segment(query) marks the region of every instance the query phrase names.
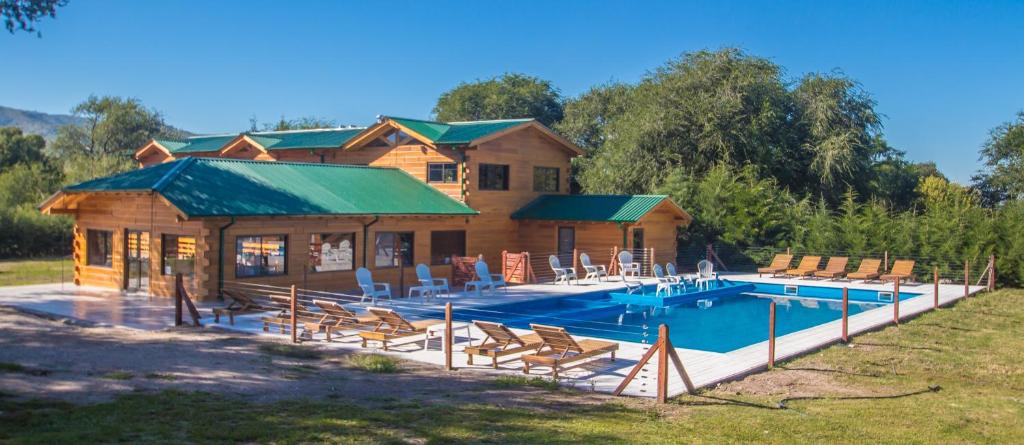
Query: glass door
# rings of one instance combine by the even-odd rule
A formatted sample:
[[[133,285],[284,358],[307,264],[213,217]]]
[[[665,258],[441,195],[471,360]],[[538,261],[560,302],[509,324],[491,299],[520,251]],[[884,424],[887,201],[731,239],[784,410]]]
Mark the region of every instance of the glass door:
[[[125,236],[126,244],[125,264],[126,276],[125,289],[133,291],[147,291],[149,282],[150,256],[150,233],[146,231],[131,230],[127,230]]]

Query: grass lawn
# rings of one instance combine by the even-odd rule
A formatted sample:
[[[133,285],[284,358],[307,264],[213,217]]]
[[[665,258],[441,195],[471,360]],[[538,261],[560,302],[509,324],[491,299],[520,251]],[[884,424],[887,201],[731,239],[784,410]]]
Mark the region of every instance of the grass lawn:
[[[1024,290],[1004,290],[963,301],[954,307],[927,314],[901,325],[854,338],[855,347],[837,346],[785,363],[774,370],[692,396],[684,396],[663,407],[646,401],[619,399],[609,403],[597,403],[569,390],[539,391],[536,408],[444,404],[430,405],[413,400],[353,400],[289,401],[261,404],[211,394],[171,392],[126,395],[108,403],[80,406],[48,401],[26,401],[0,396],[0,442],[23,443],[120,442],[187,442],[466,443],[687,443],[691,442],[826,443],[1020,443],[1024,429]],[[530,380],[503,378],[494,387],[507,390],[510,385],[535,386]],[[809,393],[807,383],[820,380]]]
[[[73,266],[70,258],[48,258],[44,259],[24,260],[0,260],[0,286],[8,286],[49,283],[61,283],[63,268],[63,280],[69,282],[73,280]]]

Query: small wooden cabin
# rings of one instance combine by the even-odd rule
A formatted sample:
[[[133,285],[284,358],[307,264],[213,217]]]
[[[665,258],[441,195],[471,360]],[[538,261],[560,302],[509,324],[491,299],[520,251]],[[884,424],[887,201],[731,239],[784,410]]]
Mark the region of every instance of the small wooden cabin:
[[[216,298],[226,282],[260,283],[349,292],[355,289],[354,269],[366,265],[378,281],[399,282],[398,270],[405,270],[404,283],[414,283],[414,264],[429,263],[437,276],[449,276],[451,255],[482,255],[496,271],[503,251],[528,251],[539,256],[578,248],[607,263],[610,248],[654,247],[658,262],[674,260],[678,230],[690,223],[690,216],[665,196],[602,196],[568,195],[570,160],[583,151],[532,119],[448,123],[385,117],[370,127],[199,136],[177,141],[153,140],[135,152],[142,168],[68,187],[44,202],[41,211],[74,215],[75,283],[123,289],[145,289],[155,295],[171,296],[174,273],[183,273],[199,298]]]

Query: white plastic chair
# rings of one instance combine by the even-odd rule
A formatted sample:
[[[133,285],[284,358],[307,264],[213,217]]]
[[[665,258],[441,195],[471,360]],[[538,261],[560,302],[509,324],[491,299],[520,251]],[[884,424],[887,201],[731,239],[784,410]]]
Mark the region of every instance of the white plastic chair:
[[[377,283],[373,282],[372,275],[370,271],[364,267],[360,267],[356,272],[357,283],[363,292],[361,302],[367,298],[371,298],[371,303],[376,304],[377,297],[385,297],[390,300],[392,297],[389,283]]]
[[[672,287],[676,285],[679,282],[671,278],[667,277],[664,272],[661,265],[655,264],[653,270],[655,277],[658,281],[655,296],[659,298],[664,290],[666,296],[672,296]]]
[[[569,267],[562,267],[559,258],[554,255],[549,255],[549,264],[555,275],[554,283],[565,282],[565,284],[571,284],[570,279],[576,279],[578,283],[578,277],[575,268]]]
[[[589,256],[587,253],[580,253],[580,262],[586,273],[584,279],[597,279],[599,282],[602,276],[607,279],[608,273],[605,265],[593,265]]]
[[[429,266],[425,264],[421,263],[416,266],[416,272],[417,278],[421,285],[420,287],[424,289],[430,296],[436,296],[443,291],[446,295],[450,295],[450,290],[447,278],[433,278]]]
[[[491,274],[487,265],[484,261],[480,260],[475,263],[475,269],[477,276],[477,280],[467,282],[464,286],[464,291],[468,292],[470,288],[474,288],[478,296],[482,294],[483,289],[488,288],[492,291],[495,291],[497,287],[503,287],[507,293],[507,284],[502,274]]]
[[[696,286],[701,289],[705,288],[710,289],[711,283],[716,280],[713,263],[707,260],[702,260],[697,264],[698,272],[695,282]]]
[[[641,274],[640,263],[633,262],[633,254],[627,250],[623,250],[618,255],[619,268],[624,280],[627,274],[637,277]]]

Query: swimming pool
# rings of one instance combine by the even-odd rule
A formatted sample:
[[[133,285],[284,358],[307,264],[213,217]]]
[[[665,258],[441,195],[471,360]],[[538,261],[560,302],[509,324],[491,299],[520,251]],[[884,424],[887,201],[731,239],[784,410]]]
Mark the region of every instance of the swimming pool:
[[[743,291],[730,294],[719,293],[707,297],[696,291],[691,298],[682,298],[669,306],[624,303],[607,292],[601,292],[494,305],[462,312],[456,311],[454,317],[463,321],[478,320],[498,321],[517,328],[529,328],[530,323],[564,326],[571,334],[625,341],[653,343],[657,338],[658,325],[666,323],[674,346],[715,352],[726,352],[767,340],[768,310],[772,301],[776,302],[776,335],[781,336],[838,319],[842,317],[841,288],[801,285],[790,287],[783,284],[738,282],[732,281],[727,285],[740,287]],[[886,291],[849,289],[849,311],[851,315],[889,304],[892,298]],[[921,295],[901,292],[901,301]],[[654,287],[646,287],[643,293],[653,295]]]

